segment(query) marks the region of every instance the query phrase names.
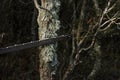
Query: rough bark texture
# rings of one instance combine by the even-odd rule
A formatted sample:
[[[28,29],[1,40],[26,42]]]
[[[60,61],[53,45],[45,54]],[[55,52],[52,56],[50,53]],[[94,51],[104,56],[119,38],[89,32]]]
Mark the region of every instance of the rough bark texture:
[[[34,0],[34,2],[39,13],[38,12],[38,16],[37,20],[39,27],[38,32],[39,36],[39,40],[45,39],[48,38],[56,37],[57,36],[56,32],[59,28],[60,22],[58,19],[59,18],[57,14],[59,12],[60,2],[59,0],[41,0],[41,5],[40,7],[37,1],[38,0]],[[40,79],[43,80],[52,80],[52,76],[56,74],[55,73],[58,63],[56,51],[57,44],[52,44],[50,45],[44,46],[40,48],[40,52],[39,56],[40,60]]]

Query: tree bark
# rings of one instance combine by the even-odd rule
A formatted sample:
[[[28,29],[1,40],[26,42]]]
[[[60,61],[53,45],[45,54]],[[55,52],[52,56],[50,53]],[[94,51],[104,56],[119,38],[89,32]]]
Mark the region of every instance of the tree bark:
[[[38,30],[39,40],[42,40],[48,38],[56,37],[57,35],[56,31],[60,28],[60,21],[57,19],[59,18],[57,13],[59,12],[60,2],[59,0],[41,0],[41,7],[38,3],[37,0],[34,0],[35,6],[37,9],[39,13],[38,14],[37,21],[39,26]],[[58,63],[56,51],[57,44],[50,44],[52,45],[43,46],[39,49],[40,51],[39,55],[40,61],[40,67],[39,65],[40,69],[39,67],[40,71],[40,80],[51,80],[54,78],[51,76],[55,75],[55,73]]]

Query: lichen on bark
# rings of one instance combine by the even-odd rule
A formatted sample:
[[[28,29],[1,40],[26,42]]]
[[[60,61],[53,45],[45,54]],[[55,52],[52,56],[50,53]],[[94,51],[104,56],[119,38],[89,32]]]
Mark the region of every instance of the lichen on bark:
[[[60,26],[60,21],[58,20],[59,18],[58,14],[60,7],[60,1],[58,0],[41,0],[41,7],[38,3],[37,0],[34,0],[35,5],[38,11],[38,15],[37,20],[39,26],[38,30],[39,40],[45,39],[48,38],[56,37],[57,35],[56,31],[59,30]],[[40,52],[39,56],[40,60],[40,76],[41,80],[50,80],[52,79],[52,75],[54,75],[56,70],[56,68],[58,64],[57,56],[56,51],[57,44],[52,44],[50,45],[44,46],[40,48]]]

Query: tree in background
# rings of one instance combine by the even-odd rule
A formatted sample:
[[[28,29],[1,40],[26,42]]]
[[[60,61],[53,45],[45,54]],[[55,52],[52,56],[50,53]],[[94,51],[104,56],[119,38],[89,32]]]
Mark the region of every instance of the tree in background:
[[[117,25],[119,25],[120,23],[118,21],[120,18],[119,14],[119,9],[117,9],[118,4],[117,6],[118,1],[116,1],[110,0],[102,3],[102,5],[101,6],[100,1],[96,0],[92,0],[92,3],[86,0],[82,1],[75,1],[71,0],[70,2],[73,7],[73,14],[72,16],[73,18],[71,26],[72,28],[71,32],[73,36],[72,43],[72,53],[69,60],[68,68],[66,70],[64,75],[63,76],[63,80],[65,80],[69,79],[70,74],[74,72],[75,67],[81,63],[80,58],[82,58],[82,54],[91,49],[95,52],[93,53],[96,57],[94,65],[91,72],[90,73],[85,79],[89,80],[93,80],[98,73],[98,71],[100,71],[102,63],[101,62],[102,53],[101,49],[102,47],[100,37],[102,40],[102,38],[104,39],[103,35],[104,36],[108,34],[110,30],[109,28],[111,28],[114,24],[114,31],[116,26],[117,29]],[[88,5],[90,6],[87,6]],[[112,36],[112,33],[111,34]]]

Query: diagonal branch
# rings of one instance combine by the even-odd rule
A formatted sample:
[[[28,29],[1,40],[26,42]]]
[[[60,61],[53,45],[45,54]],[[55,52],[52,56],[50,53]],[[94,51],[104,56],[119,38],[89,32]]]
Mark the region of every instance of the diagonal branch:
[[[33,0],[36,8],[39,10],[37,11],[41,11],[41,9],[46,11],[52,15],[53,16],[52,12],[47,9],[42,7],[43,6],[40,6],[37,0]]]

